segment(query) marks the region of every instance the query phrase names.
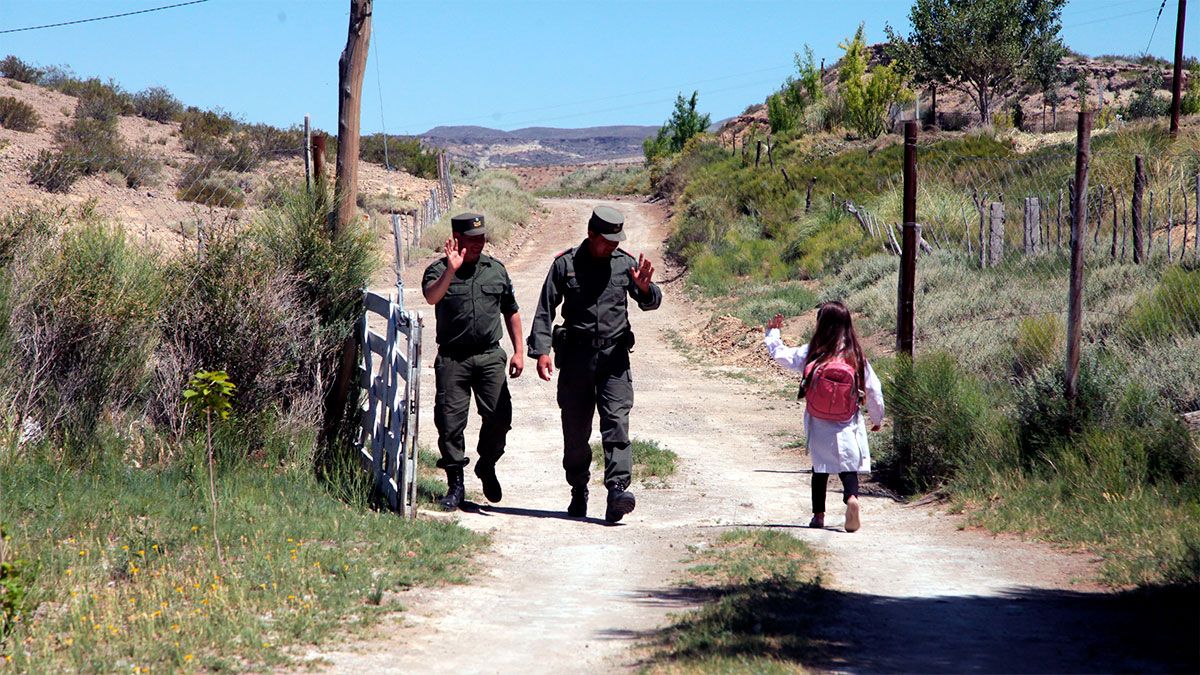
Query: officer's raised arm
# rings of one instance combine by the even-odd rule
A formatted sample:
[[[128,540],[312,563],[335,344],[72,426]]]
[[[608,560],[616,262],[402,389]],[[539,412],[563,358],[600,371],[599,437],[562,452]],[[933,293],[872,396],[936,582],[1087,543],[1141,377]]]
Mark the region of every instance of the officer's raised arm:
[[[661,289],[651,281],[654,269],[650,260],[643,255],[639,253],[637,265],[629,269],[629,273],[634,283],[629,288],[629,294],[637,303],[641,310],[646,311],[657,309],[661,305],[662,296]]]

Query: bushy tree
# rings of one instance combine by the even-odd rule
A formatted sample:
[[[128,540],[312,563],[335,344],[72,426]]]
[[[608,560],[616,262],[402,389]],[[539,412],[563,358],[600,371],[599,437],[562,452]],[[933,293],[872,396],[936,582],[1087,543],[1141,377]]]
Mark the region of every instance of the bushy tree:
[[[1170,104],[1166,99],[1158,97],[1155,93],[1162,87],[1163,79],[1161,74],[1156,68],[1147,73],[1140,79],[1133,98],[1124,112],[1129,119],[1133,120],[1147,118],[1162,117],[1168,115],[1170,111]]]
[[[989,124],[994,105],[1012,93],[1021,79],[1031,79],[1031,64],[1052,60],[1060,44],[1061,12],[1066,0],[916,0],[909,13],[912,31],[905,39],[892,34],[893,42],[904,46],[914,55],[911,65],[920,71],[922,80],[958,89],[973,97],[983,123]]]
[[[768,119],[772,132],[777,133],[797,128],[807,107],[821,100],[824,95],[821,79],[820,71],[816,64],[812,47],[806,44],[804,54],[796,53],[793,58],[797,71],[797,75],[788,77],[779,91],[767,99]]]
[[[677,97],[673,113],[670,118],[653,139],[649,138],[645,140],[643,145],[647,161],[651,161],[659,156],[679,152],[690,138],[705,131],[711,124],[710,114],[700,114],[697,110],[698,92],[694,91],[690,98],[685,98],[681,93]]]
[[[868,57],[863,26],[861,23],[854,36],[838,45],[845,51],[840,67],[838,90],[844,104],[844,123],[857,133],[865,137],[874,138],[887,131],[887,114],[891,105],[907,98],[901,75],[890,65],[878,65],[868,71]]]

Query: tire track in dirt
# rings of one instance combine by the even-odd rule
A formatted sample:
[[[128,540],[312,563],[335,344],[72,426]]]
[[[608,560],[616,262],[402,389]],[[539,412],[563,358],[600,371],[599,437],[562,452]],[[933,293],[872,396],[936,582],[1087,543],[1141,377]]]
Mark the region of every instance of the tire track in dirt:
[[[1115,632],[1094,629],[1094,620],[1116,619],[1107,593],[1071,581],[1095,576],[1094,559],[1011,538],[960,530],[960,520],[930,507],[903,506],[881,497],[864,497],[863,529],[851,536],[841,531],[840,499],[831,494],[830,529],[808,530],[808,461],[801,451],[780,449],[786,435],[800,433],[799,405],[776,399],[752,384],[721,377],[670,346],[669,333],[705,320],[683,297],[680,283],[665,284],[662,309],[652,312],[630,311],[639,344],[632,355],[636,398],[630,426],[634,437],[656,440],[680,455],[680,470],[663,489],[636,488],[638,509],[616,527],[602,523],[604,489],[594,473],[588,521],[565,518],[569,493],[561,468],[561,436],[554,384],[539,381],[532,361],[521,378],[511,382],[515,424],[498,471],[505,490],[504,502],[453,515],[466,527],[491,534],[493,546],[475,559],[475,575],[467,585],[406,591],[397,598],[408,610],[387,621],[379,637],[314,654],[336,672],[563,672],[635,667],[635,642],[668,623],[668,614],[689,607],[691,602],[673,589],[690,551],[732,526],[785,528],[823,552],[833,612],[817,632],[831,647],[808,664],[820,670],[883,671],[1070,672],[1158,668],[1121,650],[1120,621],[1109,621]],[[658,263],[667,231],[661,206],[596,200],[545,200],[550,213],[505,262],[513,278],[526,333],[552,256],[584,239],[587,215],[596,204],[609,203],[626,213],[627,252],[651,254]],[[425,420],[433,419],[432,345],[422,369]],[[427,308],[416,289],[421,269],[407,273],[407,306]],[[434,446],[437,433],[427,421],[422,442]],[[467,471],[468,492],[480,493],[475,476]],[[467,439],[477,437],[478,421],[473,412]]]

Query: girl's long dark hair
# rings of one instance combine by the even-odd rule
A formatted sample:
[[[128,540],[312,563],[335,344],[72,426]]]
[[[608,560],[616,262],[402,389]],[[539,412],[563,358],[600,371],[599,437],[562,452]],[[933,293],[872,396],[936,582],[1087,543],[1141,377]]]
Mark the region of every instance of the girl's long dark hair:
[[[836,356],[842,356],[851,360],[859,375],[859,386],[864,387],[864,374],[866,361],[852,323],[851,313],[841,301],[828,301],[818,306],[817,323],[810,341],[805,366],[806,371],[809,364],[821,361]]]

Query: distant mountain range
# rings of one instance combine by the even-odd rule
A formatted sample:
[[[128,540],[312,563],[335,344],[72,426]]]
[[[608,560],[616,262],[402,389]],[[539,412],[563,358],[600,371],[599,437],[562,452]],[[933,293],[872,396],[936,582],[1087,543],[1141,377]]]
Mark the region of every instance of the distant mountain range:
[[[567,129],[563,128],[532,127],[509,131],[476,126],[437,126],[419,136],[428,145],[444,148],[451,156],[471,161],[483,166],[525,166],[581,164],[628,161],[642,158],[643,153],[642,142],[657,133],[658,126],[623,125]]]

